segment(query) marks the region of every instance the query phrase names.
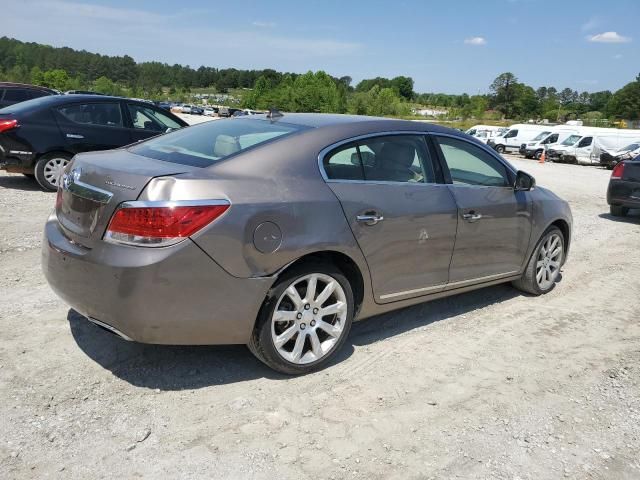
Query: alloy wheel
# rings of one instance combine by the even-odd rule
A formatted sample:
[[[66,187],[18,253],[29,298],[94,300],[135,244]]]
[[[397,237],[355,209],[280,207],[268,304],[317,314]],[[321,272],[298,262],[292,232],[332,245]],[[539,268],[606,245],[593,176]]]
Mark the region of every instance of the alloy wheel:
[[[563,242],[561,238],[558,234],[551,234],[544,242],[539,249],[536,266],[536,281],[540,289],[547,290],[551,287],[556,280],[559,273],[563,257]]]
[[[348,314],[348,305],[345,293],[339,282],[330,275],[315,273],[294,280],[279,298],[271,319],[271,335],[273,343],[279,355],[289,362],[300,365],[316,362],[328,354],[343,335]]]
[[[59,185],[64,169],[68,165],[69,161],[68,159],[56,157],[51,159],[47,160],[44,166],[44,177],[48,183],[56,187]]]

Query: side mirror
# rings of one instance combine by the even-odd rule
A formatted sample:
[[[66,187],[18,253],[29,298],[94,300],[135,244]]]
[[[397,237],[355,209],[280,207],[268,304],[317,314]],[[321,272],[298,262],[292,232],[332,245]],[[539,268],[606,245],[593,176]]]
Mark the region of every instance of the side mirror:
[[[517,171],[514,187],[514,191],[529,191],[533,189],[536,185],[535,178],[527,173],[523,171]]]

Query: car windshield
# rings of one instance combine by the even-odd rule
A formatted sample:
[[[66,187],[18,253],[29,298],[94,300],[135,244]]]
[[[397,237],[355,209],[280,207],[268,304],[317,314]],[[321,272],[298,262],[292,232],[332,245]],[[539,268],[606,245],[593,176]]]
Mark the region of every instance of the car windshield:
[[[573,145],[581,138],[583,138],[579,135],[571,135],[560,144],[562,145],[569,146]]]
[[[535,137],[534,137],[532,141],[539,141],[547,137],[551,132],[547,131],[543,131],[545,132],[542,132]]]
[[[631,152],[637,150],[639,147],[640,149],[640,143],[633,143],[629,145],[628,145],[621,150],[621,151],[626,152]]]
[[[279,137],[283,137],[307,128],[303,126],[265,120],[235,119],[233,120],[221,120],[208,122],[164,135],[155,138],[146,142],[135,145],[129,148],[130,152],[140,155],[160,160],[186,165],[201,167],[207,167],[221,160],[255,146]]]

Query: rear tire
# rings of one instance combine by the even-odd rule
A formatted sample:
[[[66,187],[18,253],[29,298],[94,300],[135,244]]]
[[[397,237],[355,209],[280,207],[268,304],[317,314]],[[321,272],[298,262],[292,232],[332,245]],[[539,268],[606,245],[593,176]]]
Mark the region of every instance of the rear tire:
[[[498,154],[503,154],[505,151],[505,147],[502,145],[497,145],[495,148],[496,152],[500,153]]]
[[[351,286],[343,273],[331,264],[309,263],[294,267],[284,273],[270,290],[261,308],[248,348],[261,361],[271,368],[279,372],[291,375],[310,373],[326,366],[341,348],[348,337],[354,314],[354,299]],[[307,291],[313,287],[313,293]],[[328,311],[323,316],[322,310]]]
[[[34,170],[36,182],[46,191],[56,191],[59,185],[63,171],[70,161],[72,157],[71,155],[64,153],[51,153],[42,156],[37,162]]]
[[[619,217],[624,217],[628,214],[629,210],[629,208],[621,206],[611,205],[610,208],[610,213],[612,216]]]
[[[534,156],[536,160],[539,160],[541,158],[542,154],[543,151],[541,150],[537,150],[539,151],[536,151]]]
[[[552,225],[545,231],[535,248],[532,254],[521,278],[513,282],[513,286],[520,290],[530,294],[538,296],[549,292],[554,288],[564,260],[565,248],[565,239],[560,229]]]

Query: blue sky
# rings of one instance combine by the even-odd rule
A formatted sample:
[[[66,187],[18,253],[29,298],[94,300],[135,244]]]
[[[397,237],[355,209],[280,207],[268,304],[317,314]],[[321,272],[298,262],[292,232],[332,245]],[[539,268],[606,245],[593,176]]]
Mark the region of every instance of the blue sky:
[[[268,1],[168,0],[8,0],[3,2],[0,35],[107,54],[129,55],[139,61],[156,60],[172,63],[256,69],[265,68],[298,72],[322,69],[335,76],[351,75],[355,82],[369,77],[406,75],[414,78],[416,92],[471,93],[486,92],[491,81],[501,72],[511,71],[522,81],[533,86],[550,85],[590,91],[617,89],[634,79],[640,71],[640,0],[471,0],[467,1],[371,0],[272,0]]]

